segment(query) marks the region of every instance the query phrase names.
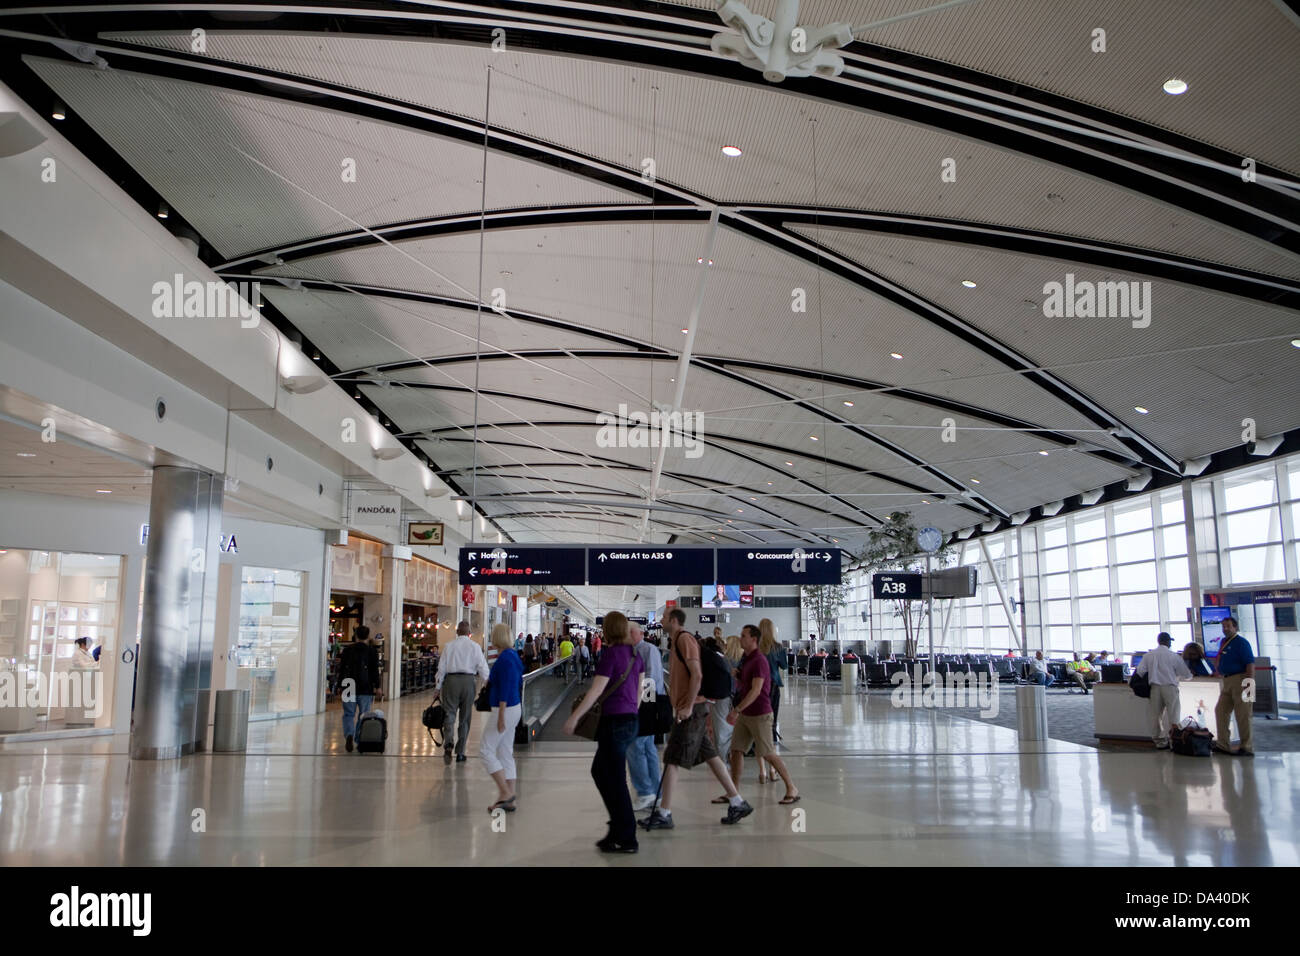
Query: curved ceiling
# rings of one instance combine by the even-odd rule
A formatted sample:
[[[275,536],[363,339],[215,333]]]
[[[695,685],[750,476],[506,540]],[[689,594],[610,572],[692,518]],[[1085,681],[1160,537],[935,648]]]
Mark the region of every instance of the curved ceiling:
[[[999,520],[1143,474],[1177,476],[1183,463],[1238,445],[1244,417],[1264,436],[1300,427],[1293,386],[1300,363],[1300,205],[1297,201],[1300,21],[1281,0],[1243,0],[1226,21],[1211,3],[1051,5],[979,0],[877,26],[927,5],[920,0],[803,0],[800,23],[862,26],[838,77],[789,78],[779,85],[709,49],[711,35],[726,30],[709,2],[532,3],[269,4],[256,14],[218,3],[197,14],[128,3],[0,14],[4,80],[42,110],[56,96],[75,114],[67,134],[144,202],[160,197],[203,239],[203,256],[225,276],[261,278],[274,320],[299,334],[325,367],[504,534],[517,541],[830,541],[853,549],[883,516],[900,507],[946,531]],[[1051,283],[1126,283],[1150,303],[1149,317],[1049,318],[1044,289]],[[676,405],[701,421],[668,449],[608,446],[597,416]],[[52,39],[91,43],[109,69],[83,64]],[[1160,89],[1173,74],[1190,82],[1182,97]],[[753,0],[748,8],[771,18],[777,0]],[[1093,52],[1095,28],[1106,29],[1107,51]],[[1252,183],[1237,174],[1247,156],[1258,173]]]

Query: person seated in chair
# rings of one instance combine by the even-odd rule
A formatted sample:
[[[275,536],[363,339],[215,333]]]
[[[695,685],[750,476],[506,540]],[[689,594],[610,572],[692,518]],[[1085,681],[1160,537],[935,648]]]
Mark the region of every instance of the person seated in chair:
[[[1029,667],[1028,682],[1043,685],[1044,687],[1049,686],[1054,682],[1050,674],[1047,663],[1041,650],[1035,652],[1034,657],[1029,660]]]
[[[1085,694],[1089,693],[1089,687],[1099,679],[1099,673],[1093,670],[1089,663],[1080,659],[1079,653],[1073,653],[1073,659],[1068,666],[1070,676],[1083,690]]]

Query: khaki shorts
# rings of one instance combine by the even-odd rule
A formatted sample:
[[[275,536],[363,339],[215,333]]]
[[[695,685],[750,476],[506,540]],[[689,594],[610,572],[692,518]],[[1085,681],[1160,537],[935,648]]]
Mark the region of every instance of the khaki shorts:
[[[776,752],[773,742],[773,716],[771,712],[757,716],[738,714],[731,742],[731,752],[746,753],[752,743],[756,756],[760,758]]]
[[[663,758],[665,764],[689,769],[720,755],[708,733],[710,707],[706,702],[694,705],[691,716],[687,719],[674,724],[665,747]]]

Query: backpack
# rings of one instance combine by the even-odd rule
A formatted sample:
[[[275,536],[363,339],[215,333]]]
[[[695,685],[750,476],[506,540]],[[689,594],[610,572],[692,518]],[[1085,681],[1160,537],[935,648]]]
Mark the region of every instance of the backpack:
[[[1134,694],[1140,698],[1145,698],[1149,699],[1151,695],[1151,687],[1148,678],[1143,675],[1133,674],[1129,680],[1129,685]]]
[[[716,701],[729,698],[732,693],[732,681],[731,670],[724,656],[716,650],[705,646],[703,642],[698,642],[699,646],[702,679],[699,695],[710,701]],[[678,659],[685,665],[685,661],[680,650],[680,645],[675,646]]]

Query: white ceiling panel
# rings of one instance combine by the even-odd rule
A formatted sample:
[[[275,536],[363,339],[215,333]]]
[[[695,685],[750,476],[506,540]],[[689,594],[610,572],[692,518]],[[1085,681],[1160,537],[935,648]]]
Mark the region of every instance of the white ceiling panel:
[[[120,71],[32,59],[33,68],[225,256],[229,257],[298,240],[381,224],[480,210],[483,200],[483,151],[470,144],[283,101]],[[632,201],[625,191],[557,171],[551,167],[490,152],[487,167],[486,208]],[[344,163],[355,161],[356,181],[344,181]]]
[[[1062,261],[928,241],[864,235],[850,231],[819,230],[826,244],[963,317],[1003,342],[1014,342],[1019,351],[1113,412],[1123,422],[1180,460],[1208,454],[1241,443],[1242,420],[1253,417],[1263,435],[1300,426],[1300,406],[1295,401],[1294,384],[1300,374],[1300,351],[1290,345],[1300,326],[1294,310],[1137,275],[1117,274]],[[1106,281],[1149,282],[1150,326],[1134,328],[1146,318],[1045,318],[1044,287],[1048,282],[1066,283],[1069,274],[1075,284]],[[1003,387],[995,377],[984,387],[992,394]],[[961,287],[962,278],[975,278],[976,289]]]
[[[208,33],[208,56],[338,83],[477,119],[484,116],[486,69],[492,66],[491,124],[636,170],[651,156],[659,179],[723,201],[812,204],[964,219],[1139,245],[1290,276],[1300,275],[1300,263],[1266,243],[1228,230],[1186,211],[1140,196],[1100,180],[955,135],[796,96],[770,84],[745,85],[691,75],[516,48],[502,56],[481,45],[354,37],[259,33],[249,35]],[[1154,83],[1133,87],[1127,74],[1116,80],[1107,61],[1086,52],[1093,19],[1078,13],[1089,25],[1074,40],[1055,9],[1039,12],[1037,33],[1020,27],[1020,0],[1004,0],[977,42],[963,28],[945,32],[946,43],[995,50],[1014,36],[1024,48],[1043,42],[1030,61],[1058,64],[1061,46],[1076,43],[1068,60],[1089,72],[1079,83],[1111,82],[1128,103],[1144,91],[1157,111],[1194,110],[1159,91],[1166,72],[1187,70],[1188,59],[1150,57],[1150,49],[1164,50],[1163,36],[1141,44],[1130,41],[1122,59],[1141,64]],[[1271,108],[1277,93],[1271,90],[1252,113],[1254,129],[1235,136],[1231,148],[1250,149],[1264,136],[1283,160],[1295,160],[1297,146]],[[159,48],[189,51],[189,32],[121,34],[125,38]],[[921,17],[899,30],[980,19],[984,1],[968,9]],[[1296,57],[1275,47],[1263,76],[1273,77]],[[941,183],[938,163],[947,156],[958,160],[958,184]],[[1219,96],[1235,100],[1241,90],[1230,80],[1215,85]],[[1111,0],[1117,25],[1133,17],[1123,0]],[[719,148],[732,143],[745,150],[739,159],[724,158]],[[1226,123],[1239,113],[1232,104],[1215,108]],[[1201,43],[1218,34],[1218,26],[1202,32]]]

